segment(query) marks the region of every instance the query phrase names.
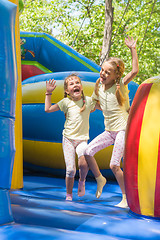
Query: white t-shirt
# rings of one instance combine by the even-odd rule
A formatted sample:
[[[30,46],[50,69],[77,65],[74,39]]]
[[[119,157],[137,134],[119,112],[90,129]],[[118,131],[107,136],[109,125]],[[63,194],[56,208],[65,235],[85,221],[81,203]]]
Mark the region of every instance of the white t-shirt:
[[[78,101],[74,101],[68,98],[65,98],[60,101],[57,103],[60,109],[60,110],[64,112],[66,116],[66,120],[64,125],[64,129],[62,134],[66,137],[70,139],[77,140],[88,140],[89,138],[89,117],[91,110],[93,110],[95,106],[96,102],[90,97],[86,96],[85,99],[86,109],[82,112],[80,112],[80,108],[81,109],[83,104],[83,100],[81,99]]]
[[[122,81],[120,83],[120,89],[122,93],[126,100],[124,105],[122,106],[119,105],[115,94],[116,92],[116,84],[115,84],[110,88],[106,90],[104,90],[103,85],[100,85],[99,90],[99,96],[96,95],[95,92],[93,93],[92,97],[97,100],[99,100],[103,113],[104,117],[105,130],[110,131],[116,131],[125,130],[126,128],[128,118],[128,114],[127,110],[128,110],[130,106],[129,103],[129,98],[128,93],[129,93],[127,85],[124,85]]]

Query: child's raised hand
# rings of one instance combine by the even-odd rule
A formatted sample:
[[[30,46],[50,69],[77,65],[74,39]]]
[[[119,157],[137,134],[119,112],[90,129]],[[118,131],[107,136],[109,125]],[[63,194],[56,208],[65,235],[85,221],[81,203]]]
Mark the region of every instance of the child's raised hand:
[[[127,46],[127,47],[131,49],[132,48],[136,48],[136,46],[137,38],[135,41],[132,36],[131,39],[128,35],[128,38],[125,38],[125,43]]]
[[[56,87],[56,82],[53,78],[51,81],[51,79],[48,81],[46,81],[46,92],[48,93],[52,93]]]

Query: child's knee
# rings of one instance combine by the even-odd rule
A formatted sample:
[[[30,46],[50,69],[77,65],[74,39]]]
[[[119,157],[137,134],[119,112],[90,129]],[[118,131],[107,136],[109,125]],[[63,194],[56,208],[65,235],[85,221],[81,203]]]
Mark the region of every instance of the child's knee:
[[[75,177],[76,171],[76,169],[70,169],[68,170],[67,168],[66,173],[66,177],[72,178]]]
[[[110,168],[115,175],[119,170],[120,168],[121,167],[116,165],[110,164]]]
[[[92,156],[92,150],[89,148],[87,148],[84,153],[84,155],[91,156]]]
[[[78,166],[80,169],[84,169],[88,168],[88,165],[86,161],[85,160],[83,161],[78,162]]]

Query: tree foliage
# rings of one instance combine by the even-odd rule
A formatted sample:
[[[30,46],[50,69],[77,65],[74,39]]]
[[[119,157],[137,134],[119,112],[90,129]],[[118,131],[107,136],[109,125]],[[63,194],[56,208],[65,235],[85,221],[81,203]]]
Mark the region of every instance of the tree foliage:
[[[24,9],[20,17],[20,27],[21,31],[38,32],[44,32],[49,34],[68,45],[72,47],[77,51],[98,64],[100,63],[100,58],[104,33],[105,15],[105,0],[53,0],[24,0]],[[113,0],[112,5],[114,8],[112,31],[111,49],[108,56],[116,56],[121,58],[124,60],[126,68],[126,72],[130,71],[131,67],[131,55],[124,43],[124,39],[126,35],[132,36],[138,39],[137,46],[137,50],[139,57],[139,73],[135,80],[139,83],[152,76],[158,75],[160,71],[159,66],[160,66],[159,47],[159,2],[156,0]],[[126,13],[125,11],[128,1],[129,3]]]

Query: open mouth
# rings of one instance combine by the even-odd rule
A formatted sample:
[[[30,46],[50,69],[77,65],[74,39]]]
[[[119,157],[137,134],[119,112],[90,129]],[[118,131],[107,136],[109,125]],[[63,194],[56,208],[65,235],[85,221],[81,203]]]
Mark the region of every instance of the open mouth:
[[[79,94],[80,90],[78,89],[74,89],[74,92],[78,92]]]
[[[104,77],[100,76],[100,81],[104,81],[106,79]]]

